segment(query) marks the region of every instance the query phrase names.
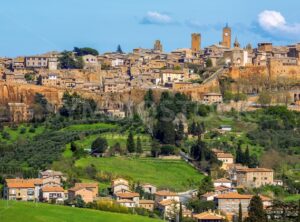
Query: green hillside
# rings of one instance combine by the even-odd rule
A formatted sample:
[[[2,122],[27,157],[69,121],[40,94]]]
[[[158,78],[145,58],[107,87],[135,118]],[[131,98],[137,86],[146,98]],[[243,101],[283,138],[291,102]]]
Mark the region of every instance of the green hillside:
[[[100,158],[95,158],[90,157],[86,158],[83,158],[77,161],[75,166],[84,168],[92,164],[96,166],[97,170],[102,172],[111,173],[116,176],[120,176],[132,179],[135,181],[138,181],[147,183],[151,183],[157,186],[162,189],[167,188],[172,189],[178,191],[184,191],[192,188],[196,188],[203,177],[203,175],[182,160],[167,160],[148,158],[134,158],[122,157]]]
[[[3,222],[46,222],[44,221],[51,222],[98,222],[133,222],[154,222],[159,220],[152,219],[145,217],[133,215],[125,214],[120,214],[86,209],[74,208],[62,206],[43,204],[38,204],[23,202],[8,202],[8,207],[6,201],[0,201],[0,221]]]

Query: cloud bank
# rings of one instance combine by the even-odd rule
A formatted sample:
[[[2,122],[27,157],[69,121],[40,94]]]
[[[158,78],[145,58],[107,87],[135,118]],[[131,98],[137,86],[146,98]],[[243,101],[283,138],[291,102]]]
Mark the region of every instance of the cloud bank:
[[[300,34],[300,23],[290,24],[287,22],[285,18],[280,12],[276,11],[265,10],[258,15],[258,24],[261,29],[264,33],[262,34],[266,34],[270,36],[270,37],[287,39],[292,40],[299,40]]]
[[[141,24],[149,24],[160,25],[164,25],[175,24],[175,22],[169,15],[157,12],[158,11],[150,11],[148,12],[147,12],[146,16],[141,20]]]

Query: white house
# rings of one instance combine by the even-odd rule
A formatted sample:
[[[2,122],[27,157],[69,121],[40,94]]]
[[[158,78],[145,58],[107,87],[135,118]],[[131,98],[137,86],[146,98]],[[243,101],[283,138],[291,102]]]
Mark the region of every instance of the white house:
[[[155,194],[157,190],[157,189],[154,185],[148,184],[143,184],[142,187],[144,192],[146,193]]]
[[[112,193],[116,194],[117,193],[124,192],[128,192],[130,190],[129,187],[129,182],[126,180],[122,178],[118,178],[118,179],[113,180],[111,186]]]
[[[53,186],[55,187],[49,186],[44,186],[42,189],[41,196],[41,200],[46,202],[55,201],[56,203],[59,202],[63,202],[65,198],[64,194],[65,192],[63,188],[58,186]]]
[[[232,187],[232,181],[228,179],[224,178],[219,178],[221,179],[214,180],[213,183],[214,183],[214,187],[217,187],[224,186],[229,188]]]

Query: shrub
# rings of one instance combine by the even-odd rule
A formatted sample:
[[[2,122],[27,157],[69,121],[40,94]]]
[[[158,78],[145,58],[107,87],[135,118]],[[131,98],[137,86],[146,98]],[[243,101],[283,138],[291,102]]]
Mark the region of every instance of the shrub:
[[[20,130],[20,134],[25,134],[26,132],[26,128],[22,127]]]

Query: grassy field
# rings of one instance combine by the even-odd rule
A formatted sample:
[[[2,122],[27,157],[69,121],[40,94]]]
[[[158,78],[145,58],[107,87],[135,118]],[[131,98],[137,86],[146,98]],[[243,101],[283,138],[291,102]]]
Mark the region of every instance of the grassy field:
[[[86,137],[80,141],[76,141],[75,143],[79,148],[84,149],[90,149],[92,143],[95,139],[99,137],[106,138],[109,146],[111,147],[115,145],[116,143],[120,143],[121,148],[125,150],[126,149],[126,145],[128,134],[110,133],[103,133],[101,134],[93,135]],[[142,134],[140,135],[136,135],[135,138],[135,142],[138,136],[141,138],[142,146],[143,150],[148,151],[151,149],[151,139],[149,135],[146,135]],[[72,153],[70,149],[70,144],[68,144],[67,143],[65,152],[63,154],[64,157],[71,157]]]
[[[162,189],[167,188],[177,191],[184,191],[192,188],[196,188],[199,184],[204,175],[201,174],[185,162],[181,160],[167,160],[147,158],[135,158],[121,157],[99,158],[95,158],[89,157],[82,159],[78,160],[75,165],[78,167],[85,167],[94,164],[99,171],[110,173],[114,174],[116,176],[120,176],[125,177],[131,179],[135,181],[151,183],[157,186]]]
[[[7,208],[6,201],[0,201],[0,221],[3,222],[30,222],[83,222],[99,222],[97,221],[106,222],[133,222],[131,221],[140,222],[150,222],[161,221],[145,217],[140,216],[125,214],[120,214],[93,210],[76,208],[44,204],[38,204],[22,202],[9,202]]]
[[[96,123],[92,124],[80,124],[72,125],[62,129],[62,131],[85,131],[101,129],[112,129],[117,128],[117,125],[115,125],[107,123]]]
[[[6,126],[4,127],[4,131],[8,133],[10,136],[9,140],[2,137],[4,136],[0,135],[0,141],[10,143],[12,143],[18,140],[23,138],[24,139],[31,138],[44,132],[45,129],[44,126],[39,126],[35,128],[34,127],[34,132],[29,132],[30,128],[32,128],[32,126],[30,125],[21,125],[17,127],[19,128],[13,129],[11,128]],[[24,129],[26,130],[22,133],[21,130]]]
[[[295,202],[300,200],[300,194],[294,194],[296,195],[291,195],[284,198],[284,201],[289,202]]]

